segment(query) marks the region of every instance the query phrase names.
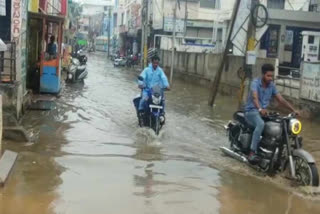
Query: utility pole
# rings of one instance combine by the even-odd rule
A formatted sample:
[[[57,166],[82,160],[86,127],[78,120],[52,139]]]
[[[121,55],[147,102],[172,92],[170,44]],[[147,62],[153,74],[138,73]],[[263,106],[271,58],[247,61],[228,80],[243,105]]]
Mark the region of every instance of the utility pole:
[[[108,57],[110,57],[110,48],[111,40],[110,42],[111,38],[110,39],[111,35],[111,7],[109,7],[108,14],[108,45],[107,49]]]
[[[255,51],[256,35],[256,27],[252,22],[252,14],[250,14],[249,19],[249,24],[247,34],[247,41],[246,54],[243,67],[244,68],[245,76],[242,88],[241,92],[240,90],[239,104],[238,108],[241,109],[243,103],[246,96],[245,95],[245,87],[247,87],[247,95],[249,95],[250,90],[249,86],[251,82],[253,77],[252,76],[255,67],[252,65],[247,64],[248,54],[249,51]],[[259,4],[259,0],[251,0],[251,13],[254,12],[254,8]],[[253,17],[259,17],[257,15]],[[249,79],[246,82],[245,79]]]
[[[188,13],[188,0],[185,0],[185,19],[184,26],[185,24],[184,29],[184,37],[186,37],[187,31],[187,27]]]
[[[147,48],[148,42],[148,32],[149,24],[148,7],[148,0],[143,0],[142,17],[143,22],[142,25],[142,30],[141,47],[142,56],[141,61],[141,66],[143,70],[147,64],[148,50],[148,46]]]
[[[211,92],[208,104],[213,107],[215,100],[217,94],[223,70],[227,56],[228,52],[228,48],[230,45],[231,41],[231,37],[235,22],[237,14],[239,10],[239,5],[240,7],[241,0],[236,0],[235,3],[231,21],[230,30],[229,28],[228,36],[224,51],[222,59],[220,63],[219,68],[213,82],[211,84]]]
[[[175,0],[175,5],[173,11],[173,26],[172,43],[172,47],[171,64],[170,81],[171,86],[173,81],[174,64],[175,47],[176,31],[176,15],[178,0]]]

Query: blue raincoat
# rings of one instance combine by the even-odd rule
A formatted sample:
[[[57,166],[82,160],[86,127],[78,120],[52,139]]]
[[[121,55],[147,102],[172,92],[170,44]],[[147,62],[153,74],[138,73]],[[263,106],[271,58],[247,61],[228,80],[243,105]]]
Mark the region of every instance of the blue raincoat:
[[[139,110],[143,110],[144,108],[144,103],[149,99],[148,96],[148,91],[153,87],[160,84],[161,88],[165,88],[169,87],[169,83],[167,78],[163,70],[158,66],[156,70],[154,70],[152,64],[148,64],[150,65],[144,69],[140,75],[140,76],[144,78],[144,82],[139,81],[139,85],[143,85],[144,83],[145,88],[142,93],[142,98],[140,102],[139,109]]]

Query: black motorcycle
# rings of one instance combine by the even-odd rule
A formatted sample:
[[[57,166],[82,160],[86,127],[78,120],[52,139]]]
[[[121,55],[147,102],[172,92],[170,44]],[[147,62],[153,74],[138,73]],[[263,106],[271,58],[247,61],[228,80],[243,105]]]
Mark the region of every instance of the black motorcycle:
[[[234,121],[230,121],[225,127],[226,128],[230,143],[230,148],[221,147],[221,150],[226,154],[238,160],[249,164],[256,169],[268,173],[269,175],[284,172],[289,165],[290,174],[290,178],[296,181],[299,185],[310,186],[319,186],[319,176],[315,161],[311,154],[302,149],[302,137],[298,135],[301,131],[301,122],[296,117],[294,113],[287,116],[283,117],[276,113],[272,113],[262,117],[265,122],[265,125],[257,155],[259,159],[257,163],[250,163],[248,160],[250,150],[252,135],[254,128],[247,123],[243,112],[239,111],[234,114]]]

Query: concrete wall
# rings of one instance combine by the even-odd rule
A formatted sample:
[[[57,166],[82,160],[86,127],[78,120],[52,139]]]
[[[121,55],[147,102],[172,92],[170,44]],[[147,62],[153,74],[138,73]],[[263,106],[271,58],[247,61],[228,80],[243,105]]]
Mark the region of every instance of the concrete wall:
[[[175,57],[174,67],[175,75],[179,75],[181,77],[186,80],[193,80],[198,79],[200,83],[209,86],[209,82],[215,77],[217,71],[221,60],[222,54],[212,54],[196,53],[176,52]],[[237,72],[239,68],[243,67],[244,57],[240,56],[234,56],[230,55],[227,59],[226,66],[225,66],[221,81],[222,85],[221,89],[224,93],[231,94],[237,94],[240,86],[240,80],[238,77]],[[276,65],[276,60],[269,58],[258,58],[255,67],[253,75],[255,77],[260,77],[261,66],[266,63],[270,63]],[[165,71],[169,72],[171,64],[171,52],[169,51],[162,50],[160,55],[161,57],[161,63]]]
[[[11,114],[17,118],[19,117],[21,110],[22,107],[20,106],[22,105],[21,101],[18,96],[19,86],[20,84],[17,82],[13,84],[0,84],[0,93],[2,96],[2,105],[3,111]]]

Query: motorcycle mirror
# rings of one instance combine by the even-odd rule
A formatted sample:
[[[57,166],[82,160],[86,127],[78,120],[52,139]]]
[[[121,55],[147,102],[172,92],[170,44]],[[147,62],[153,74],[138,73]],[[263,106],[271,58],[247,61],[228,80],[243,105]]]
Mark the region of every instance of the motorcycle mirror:
[[[142,76],[138,76],[138,80],[143,81],[144,81],[144,78]]]

